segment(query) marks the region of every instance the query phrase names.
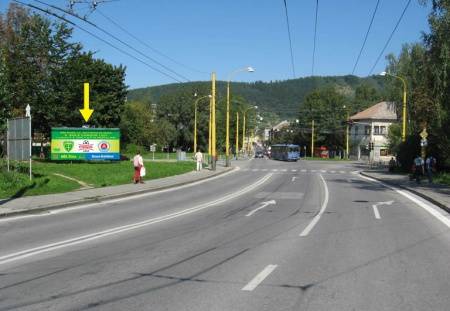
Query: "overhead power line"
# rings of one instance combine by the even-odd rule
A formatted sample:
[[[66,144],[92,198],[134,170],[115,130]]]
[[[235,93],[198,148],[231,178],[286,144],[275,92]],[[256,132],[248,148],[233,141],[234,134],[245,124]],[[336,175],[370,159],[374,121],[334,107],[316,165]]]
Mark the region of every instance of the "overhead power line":
[[[378,63],[383,54],[384,54],[385,50],[390,42],[404,15],[411,2],[411,0],[408,0],[407,4],[405,5],[404,9],[397,22],[388,39],[382,50],[378,56],[368,75],[370,76]]]
[[[352,75],[353,75],[355,71],[359,61],[361,55],[366,43],[371,27],[379,5],[380,0],[377,0],[377,2],[370,21],[369,26],[365,35],[365,37],[362,45],[358,55],[352,71]]]
[[[294,80],[296,76],[295,71],[294,60],[292,44],[291,36],[290,25],[289,21],[287,4],[286,0],[282,0],[284,1],[285,12],[287,25],[287,29],[289,41],[290,50],[291,60],[292,69],[293,75]]]
[[[204,72],[193,68],[182,63],[170,57],[164,53],[155,48],[151,46],[147,43],[131,33],[111,18],[106,15],[100,10],[97,7],[96,12],[98,13],[103,17],[120,29],[125,33],[143,45],[159,55],[171,61],[176,64],[194,72],[196,72],[202,74],[209,74],[208,72]]]
[[[17,0],[11,0],[15,2],[33,9],[47,14],[62,20],[76,28],[77,28],[99,40],[122,53],[132,58],[150,68],[153,70],[158,72],[170,78],[171,79],[181,83],[184,82],[164,72],[142,60],[138,58],[124,50],[118,47],[104,39],[89,31],[80,26],[64,17],[57,14],[53,12],[48,9],[41,8],[31,4],[25,3],[21,1]]]
[[[121,43],[140,55],[160,66],[166,70],[187,81],[191,81],[189,79],[161,63],[138,50],[129,44],[125,42],[113,34],[107,31],[93,23],[84,18],[81,17],[76,14],[66,10],[53,5],[52,5],[40,0],[34,0],[34,1],[65,13],[87,23],[107,35]]]
[[[315,57],[316,46],[317,28],[318,12],[319,4],[319,0],[316,0],[316,5],[315,18],[314,35],[313,56],[312,54],[312,76],[314,76]]]

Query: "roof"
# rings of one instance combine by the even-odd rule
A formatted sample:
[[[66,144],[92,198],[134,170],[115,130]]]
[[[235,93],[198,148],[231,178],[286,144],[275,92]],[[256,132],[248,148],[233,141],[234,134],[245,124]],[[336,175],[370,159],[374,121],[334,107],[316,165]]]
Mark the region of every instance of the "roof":
[[[375,119],[378,120],[397,120],[396,106],[394,102],[389,102],[383,101],[372,106],[350,117],[351,120]]]
[[[275,130],[280,130],[284,128],[289,126],[291,124],[286,120],[283,121],[276,125],[271,129]]]

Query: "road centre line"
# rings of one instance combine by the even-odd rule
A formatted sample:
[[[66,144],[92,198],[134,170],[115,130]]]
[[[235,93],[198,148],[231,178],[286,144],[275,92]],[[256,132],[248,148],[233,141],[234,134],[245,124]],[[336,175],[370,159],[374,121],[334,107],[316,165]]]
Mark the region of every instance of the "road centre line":
[[[325,210],[327,206],[329,198],[329,193],[327,185],[322,175],[320,173],[319,176],[321,179],[323,183],[325,193],[325,197],[320,210],[319,212],[308,225],[305,229],[301,232],[300,237],[304,237],[307,236],[314,227],[317,224]]]
[[[376,219],[381,219],[379,211],[377,207],[377,205],[372,205],[374,213]]]
[[[260,283],[264,281],[264,279],[272,273],[278,266],[279,265],[271,265],[273,264],[266,266],[263,270],[250,281],[247,285],[242,288],[243,291],[253,291]]]
[[[83,243],[105,237],[115,235],[120,233],[134,230],[157,223],[166,221],[186,215],[198,212],[209,207],[216,206],[229,200],[233,199],[253,190],[267,181],[273,174],[269,173],[256,182],[234,193],[231,193],[213,201],[202,204],[173,213],[149,219],[135,223],[112,228],[98,232],[76,237],[69,239],[28,249],[6,255],[0,256],[0,265],[12,262],[29,257],[67,247]]]
[[[450,228],[450,220],[428,204],[423,201],[418,199],[415,197],[409,192],[405,190],[401,190],[393,186],[388,185],[382,182],[372,178],[360,175],[359,174],[360,178],[368,180],[372,182],[380,184],[389,189],[407,198],[415,203],[444,224],[445,225]]]

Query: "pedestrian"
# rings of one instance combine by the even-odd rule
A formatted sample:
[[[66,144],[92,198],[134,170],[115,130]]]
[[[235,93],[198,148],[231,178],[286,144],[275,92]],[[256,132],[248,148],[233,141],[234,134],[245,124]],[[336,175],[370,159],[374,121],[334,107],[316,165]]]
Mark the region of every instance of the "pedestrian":
[[[203,155],[200,150],[199,148],[198,151],[195,153],[194,157],[196,161],[196,170],[199,171],[202,169],[203,159]]]
[[[143,159],[139,150],[136,155],[135,155],[133,159],[134,171],[134,175],[133,179],[135,184],[140,183],[144,183],[143,180],[141,173],[141,170],[144,168]]]
[[[394,171],[396,164],[394,157],[391,157],[391,160],[389,162],[389,172],[392,172],[390,173],[394,172]]]
[[[433,175],[433,173],[436,169],[436,159],[431,155],[430,155],[426,158],[425,163],[425,171],[426,171],[429,183],[432,183]]]
[[[414,174],[416,181],[419,185],[421,176],[424,174],[424,162],[421,156],[417,155],[417,156],[414,160],[414,168],[415,166]]]

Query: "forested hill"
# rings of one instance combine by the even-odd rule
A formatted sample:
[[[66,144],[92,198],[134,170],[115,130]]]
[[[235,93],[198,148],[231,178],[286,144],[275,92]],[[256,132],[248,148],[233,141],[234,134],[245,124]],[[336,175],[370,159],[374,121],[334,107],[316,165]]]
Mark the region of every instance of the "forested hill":
[[[282,118],[290,118],[298,113],[299,106],[307,94],[316,89],[329,86],[334,86],[339,92],[347,97],[353,98],[356,89],[363,84],[372,87],[378,91],[382,90],[384,81],[383,77],[373,76],[365,78],[361,78],[350,75],[345,76],[328,76],[322,77],[318,76],[279,81],[246,83],[238,82],[232,82],[231,86],[233,97],[243,97],[246,101],[259,106],[262,110],[275,113]],[[208,90],[212,82],[206,81],[204,82],[193,82],[163,85],[130,90],[128,94],[128,100],[136,100],[146,102],[158,103],[160,97],[165,94],[184,92],[190,92],[193,94],[197,89],[202,94],[201,90]],[[226,82],[218,80],[217,84],[218,100],[224,99],[226,95]]]

